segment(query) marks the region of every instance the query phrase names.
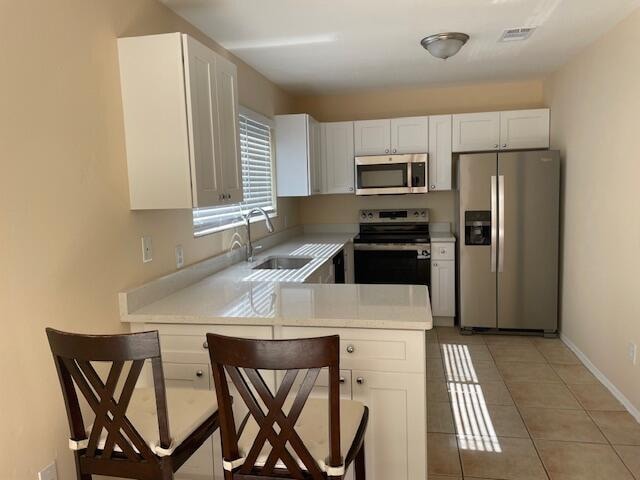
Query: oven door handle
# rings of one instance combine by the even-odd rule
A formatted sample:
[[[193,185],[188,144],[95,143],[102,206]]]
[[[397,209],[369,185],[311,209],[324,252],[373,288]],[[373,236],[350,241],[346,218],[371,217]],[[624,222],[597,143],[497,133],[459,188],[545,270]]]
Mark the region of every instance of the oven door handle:
[[[430,258],[430,252],[431,248],[430,245],[420,244],[378,244],[370,243],[362,244],[356,243],[354,246],[354,250],[365,251],[410,251],[423,252],[424,258]]]

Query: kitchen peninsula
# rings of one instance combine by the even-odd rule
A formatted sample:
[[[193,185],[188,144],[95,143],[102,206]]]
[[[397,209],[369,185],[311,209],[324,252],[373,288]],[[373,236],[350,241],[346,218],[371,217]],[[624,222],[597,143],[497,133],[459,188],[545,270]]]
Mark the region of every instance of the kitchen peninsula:
[[[353,253],[352,236],[344,234],[332,235],[311,235],[307,234],[285,239],[260,253],[257,260],[249,264],[239,260],[237,252],[204,262],[120,294],[121,320],[130,324],[131,331],[159,330],[167,383],[186,387],[213,389],[204,334],[210,332],[249,338],[274,339],[309,337],[339,334],[341,344],[341,395],[369,404],[371,412],[366,441],[367,479],[426,479],[426,356],[425,332],[433,327],[427,286],[409,285],[367,285],[320,283],[335,276],[333,259],[338,255],[344,255],[347,282]],[[187,478],[214,473],[216,478],[221,478],[219,442],[216,434],[184,468]],[[256,267],[277,258],[298,259],[297,269],[261,269]],[[316,393],[326,392],[327,378],[321,374],[316,385]],[[280,378],[276,375],[268,380],[274,386]]]

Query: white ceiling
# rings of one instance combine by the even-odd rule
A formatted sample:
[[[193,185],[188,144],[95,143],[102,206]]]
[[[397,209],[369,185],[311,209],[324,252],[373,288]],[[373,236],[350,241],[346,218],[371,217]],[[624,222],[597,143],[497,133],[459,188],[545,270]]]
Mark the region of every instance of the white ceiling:
[[[176,0],[160,0],[284,89],[301,93],[323,93],[365,88],[521,79],[539,76],[554,70],[620,20],[639,4],[638,0]],[[446,61],[433,58],[418,43],[423,36],[444,31],[460,31],[470,35],[471,39],[458,55]],[[503,29],[537,25],[537,30],[527,42],[497,43]]]

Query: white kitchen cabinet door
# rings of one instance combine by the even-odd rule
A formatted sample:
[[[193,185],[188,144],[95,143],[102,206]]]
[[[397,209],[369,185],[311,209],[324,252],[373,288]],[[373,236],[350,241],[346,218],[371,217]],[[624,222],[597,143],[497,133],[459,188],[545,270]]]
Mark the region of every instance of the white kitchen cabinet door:
[[[352,370],[353,386],[353,399],[362,402],[369,407],[369,419],[365,439],[365,451],[367,480],[413,480],[426,478],[426,423],[425,378],[424,374],[393,373]]]
[[[391,147],[391,122],[388,118],[381,120],[358,121],[354,122],[354,140],[355,156],[380,155],[389,154]]]
[[[242,200],[242,186],[237,117],[236,66],[186,34],[171,33],[118,39],[118,47],[129,182],[130,206],[131,210],[158,209],[186,209],[213,206]]]
[[[448,317],[455,317],[455,261],[451,260],[432,260],[431,267],[431,307],[433,316]]]
[[[498,150],[500,146],[500,112],[486,112],[484,113],[458,114],[453,116],[453,152],[487,151]]]
[[[431,116],[429,120],[429,191],[435,191],[452,190],[452,122],[453,118],[452,115],[440,115],[438,116]]]
[[[332,122],[332,123],[321,123],[322,137],[321,157],[324,168],[323,193],[332,194],[345,194],[354,193],[354,129],[353,122]]]
[[[313,195],[315,190],[319,192],[321,188],[322,174],[321,176],[320,147],[321,139],[319,125],[313,118],[306,114],[276,115],[275,121],[277,193],[278,197],[297,197]]]
[[[167,388],[184,388],[202,390],[210,390],[212,385],[210,370],[208,364],[192,364],[164,363],[163,366],[165,378],[165,384]],[[215,434],[202,444],[202,445],[176,473],[176,480],[195,480],[205,478],[213,478],[214,472],[214,438],[220,438]],[[216,395],[212,390],[211,395]]]
[[[239,131],[237,77],[237,70],[234,64],[222,58],[216,58],[216,74],[217,100],[219,123],[219,161],[224,192],[223,203],[233,204],[242,202],[243,196],[242,170],[239,143]]]
[[[397,154],[424,153],[428,152],[429,140],[429,117],[413,117],[397,118],[391,119],[391,154]]]
[[[311,194],[316,195],[323,192],[324,165],[322,161],[322,135],[320,123],[310,117],[309,120],[309,155],[308,159],[310,176],[309,181]]]
[[[504,150],[527,149],[544,149],[549,148],[550,126],[550,114],[549,109],[536,109],[532,110],[508,111],[499,113],[501,117],[500,148]]]

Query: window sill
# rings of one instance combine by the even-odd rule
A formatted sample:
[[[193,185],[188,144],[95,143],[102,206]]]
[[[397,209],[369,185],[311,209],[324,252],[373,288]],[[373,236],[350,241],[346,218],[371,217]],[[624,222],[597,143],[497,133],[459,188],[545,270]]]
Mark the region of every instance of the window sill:
[[[240,227],[245,225],[244,220],[240,220],[235,222],[219,226],[220,227],[213,227],[203,232],[199,233],[194,233],[193,235],[195,239],[201,238],[235,228]],[[265,220],[262,216],[257,216],[250,219],[250,223],[255,223],[260,222]],[[277,218],[278,216],[278,212],[274,210],[275,211],[268,211],[267,213],[270,219]]]

